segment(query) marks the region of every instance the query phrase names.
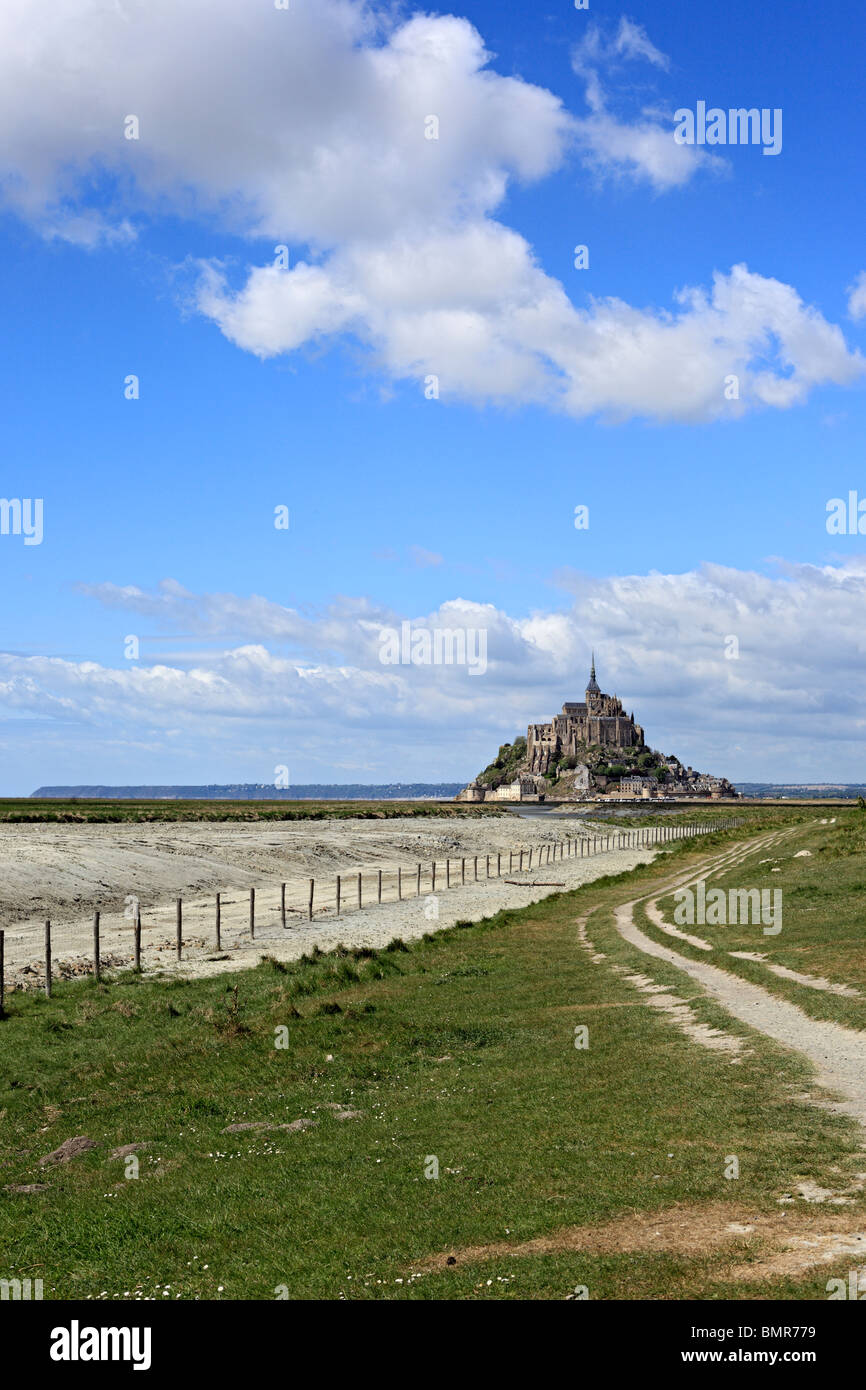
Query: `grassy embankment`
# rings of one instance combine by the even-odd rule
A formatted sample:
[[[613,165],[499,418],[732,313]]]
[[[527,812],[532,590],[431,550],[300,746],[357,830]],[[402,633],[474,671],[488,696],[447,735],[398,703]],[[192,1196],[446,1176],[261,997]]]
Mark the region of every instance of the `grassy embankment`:
[[[59,984],[52,999],[14,995],[0,1030],[0,1185],[48,1183],[46,1192],[0,1194],[0,1277],[42,1277],[47,1297],[273,1298],[278,1286],[301,1298],[562,1298],[580,1284],[595,1298],[826,1297],[826,1279],[848,1270],[850,1256],[802,1278],[751,1284],[729,1270],[752,1255],[745,1237],[719,1248],[713,1232],[759,1213],[779,1218],[778,1196],[800,1178],[838,1189],[863,1160],[852,1122],[794,1100],[810,1074],[801,1060],[738,1025],[690,985],[687,996],[701,1020],[748,1036],[750,1050],[738,1065],[690,1041],[609,968],[615,961],[646,968],[646,960],[609,931],[607,962],[594,963],[576,941],[575,917],[594,906],[593,936],[626,891],[647,890],[671,867],[743,838],[743,829],[676,846],[663,862],[473,925],[451,928],[406,948],[338,953],[199,982],[157,981],[126,973],[107,983]],[[688,1239],[655,1250],[630,1241],[637,1213],[663,1213],[681,1206]],[[40,1167],[39,1158],[73,1135],[88,1135],[99,1147],[65,1165]],[[128,1180],[112,1146],[140,1142],[140,1177]],[[304,1130],[256,1129],[226,1134],[238,1122],[290,1123],[300,1117],[316,1122]],[[653,978],[682,989],[682,974],[654,961]],[[824,876],[829,923],[839,860],[832,860]],[[425,1256],[456,1250],[454,1267],[426,1267]],[[531,1254],[513,1255],[508,1247],[538,1236],[546,1242]],[[460,1249],[493,1242],[505,1248],[466,1260]],[[762,814],[762,826],[802,819],[802,812]],[[724,1179],[727,1155],[740,1158],[740,1180]],[[577,1025],[589,1025],[589,1049],[573,1046]],[[288,1048],[275,1047],[275,1029],[287,1028]],[[852,903],[844,887],[835,914],[848,912]],[[360,1114],[339,1121],[329,1102]],[[433,1155],[439,1162],[439,1179],[424,1177]],[[859,840],[851,856],[866,870]]]

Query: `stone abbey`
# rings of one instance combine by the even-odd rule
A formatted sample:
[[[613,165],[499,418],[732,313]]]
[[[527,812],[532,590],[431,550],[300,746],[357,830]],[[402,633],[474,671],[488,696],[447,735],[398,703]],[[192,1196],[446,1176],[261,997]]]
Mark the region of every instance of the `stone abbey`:
[[[684,766],[675,756],[658,753],[645,744],[644,730],[616,696],[602,692],[597,681],[594,656],[583,702],[566,702],[550,722],[530,724],[526,736],[500,748],[498,758],[457,796],[458,801],[553,801],[619,798],[671,800],[680,797],[736,797],[737,793],[727,780]]]
[[[597,682],[593,653],[591,672],[585,694],[585,701],[565,703],[560,714],[549,723],[529,725],[527,736],[527,769],[531,775],[544,775],[563,756],[579,756],[587,746],[595,745],[614,750],[644,746],[643,729],[635,723],[633,713],[627,716],[618,697],[602,693]]]

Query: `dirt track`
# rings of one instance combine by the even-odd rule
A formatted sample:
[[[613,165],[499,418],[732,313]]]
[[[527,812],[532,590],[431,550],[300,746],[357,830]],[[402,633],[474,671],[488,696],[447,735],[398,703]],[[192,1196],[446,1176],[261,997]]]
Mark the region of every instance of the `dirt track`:
[[[701,986],[732,1015],[774,1040],[805,1055],[816,1068],[817,1085],[840,1096],[835,1108],[852,1115],[866,1128],[866,1034],[834,1023],[809,1017],[802,1009],[771,992],[707,961],[695,961],[647,936],[634,922],[634,909],[639,902],[645,903],[649,918],[674,938],[679,934],[665,922],[658,904],[673,888],[694,884],[743,861],[756,851],[781,844],[792,831],[785,830],[751,840],[707,859],[664,884],[656,886],[650,895],[625,901],[616,909],[615,918],[619,935],[647,956],[672,964]],[[637,987],[647,989],[640,976],[627,976]],[[584,932],[585,945],[592,946]]]

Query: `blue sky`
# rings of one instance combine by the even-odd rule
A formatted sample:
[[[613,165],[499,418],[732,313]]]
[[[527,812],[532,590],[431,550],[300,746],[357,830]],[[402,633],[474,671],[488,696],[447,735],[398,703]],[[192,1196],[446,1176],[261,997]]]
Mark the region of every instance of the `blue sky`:
[[[2,163],[4,497],[44,499],[43,543],[0,535],[6,611],[0,673],[1,793],[19,795],[43,783],[266,781],[284,764],[295,781],[469,778],[504,739],[580,694],[595,646],[601,683],[633,706],[652,744],[733,779],[863,779],[863,539],[827,534],[826,502],[866,486],[862,449],[866,336],[861,192],[863,16],[842,3],[611,5],[462,4],[450,10],[365,12],[350,0],[294,0],[288,14],[234,0],[108,4],[63,0],[33,22],[33,4],[12,0],[0,21],[3,128],[12,131]],[[488,632],[489,669],[382,667],[377,632],[404,619],[426,626],[462,624]],[[767,158],[758,147],[681,148],[673,142],[673,111],[697,104],[783,109],[783,152]],[[741,400],[723,401],[726,369],[740,375]],[[439,141],[424,141],[422,120],[439,106]],[[122,139],[127,113],[140,115],[140,140]],[[289,270],[277,281],[275,245],[289,246]],[[575,245],[589,246],[590,269],[573,268]],[[140,399],[123,398],[128,373],[140,377]],[[435,367],[440,399],[425,399],[424,382]],[[288,532],[272,525],[279,504],[291,510]],[[574,529],[576,505],[589,506],[589,529]],[[139,636],[138,660],[123,655],[127,636]],[[738,636],[739,660],[724,657],[728,636]]]

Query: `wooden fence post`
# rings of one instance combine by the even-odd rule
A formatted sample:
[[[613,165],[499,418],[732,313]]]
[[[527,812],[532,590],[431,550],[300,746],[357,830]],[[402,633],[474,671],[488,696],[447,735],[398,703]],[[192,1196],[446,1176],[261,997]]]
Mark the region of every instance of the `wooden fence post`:
[[[478,880],[478,859],[477,854],[474,858],[474,881],[477,882]]]
[[[450,875],[450,858],[446,856],[446,888],[450,888],[451,884]]]
[[[281,924],[284,929],[286,926],[286,882],[281,882]]]
[[[497,878],[501,877],[501,855],[499,851],[497,854]]]
[[[308,920],[313,920],[314,889],[315,879],[311,877],[310,882],[308,908]]]
[[[357,878],[357,905],[359,911],[362,907],[362,872],[359,872]]]
[[[341,886],[341,876],[337,874],[336,881],[336,914],[339,918],[340,912]]]
[[[221,950],[221,906],[220,895],[219,891],[216,895],[215,922],[215,930],[216,948]]]
[[[5,1002],[5,966],[4,962],[5,948],[5,933],[3,929],[0,929],[0,1019],[4,1016],[5,1010],[4,1006]]]
[[[251,939],[255,939],[255,888],[250,888],[250,898],[249,915]]]
[[[97,983],[100,979],[100,913],[98,910],[93,913],[93,973]]]
[[[420,897],[421,891],[422,865],[418,862],[416,872],[416,897]]]
[[[45,921],[45,989],[46,997],[51,998],[51,934],[50,921]]]
[[[141,971],[141,917],[140,902],[136,901],[134,916],[134,970]]]
[[[176,952],[178,961],[182,960],[182,897],[176,898]]]
[[[461,859],[461,884],[465,885],[466,878],[465,875],[465,857]]]
[[[435,893],[436,883],[436,861],[434,860],[431,864],[431,893]]]
[[[382,897],[382,869],[378,869],[377,894],[377,902],[381,905]]]
[[[398,865],[398,901],[402,901],[402,869]]]

